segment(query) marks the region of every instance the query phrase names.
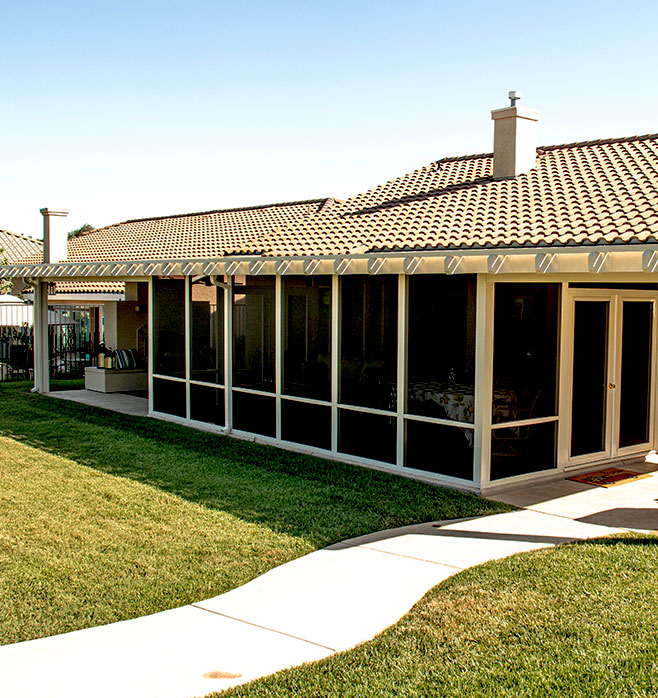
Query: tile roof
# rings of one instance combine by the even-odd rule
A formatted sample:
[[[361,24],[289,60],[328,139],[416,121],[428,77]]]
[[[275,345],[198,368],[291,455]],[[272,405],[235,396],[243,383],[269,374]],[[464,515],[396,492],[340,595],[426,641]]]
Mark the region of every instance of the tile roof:
[[[0,252],[0,260],[6,259],[8,263],[13,264],[19,263],[36,264],[43,262],[43,240],[16,234],[8,231],[0,230],[0,248],[4,251]],[[105,282],[57,281],[55,285],[55,292],[60,293],[124,293],[126,285],[122,282],[109,281]]]
[[[400,250],[529,247],[555,245],[561,246],[658,242],[658,134],[537,148],[537,168],[512,179],[492,180],[493,154],[446,158],[351,198],[335,206],[328,215],[301,220],[290,226],[284,235],[278,233],[265,235],[253,243],[248,251],[269,256],[332,255]]]
[[[59,294],[61,293],[90,294],[98,293],[107,294],[121,294],[125,292],[125,283],[118,281],[85,281],[76,280],[72,281],[59,281],[55,282],[55,292]]]
[[[237,255],[250,255],[304,257],[420,250],[494,249],[639,243],[658,243],[658,134],[541,147],[537,149],[537,167],[512,179],[494,180],[492,153],[445,158],[346,200],[320,199],[127,221],[89,232],[69,241],[69,262],[103,262],[211,259]]]
[[[33,260],[37,263],[43,261],[43,241],[3,230],[0,230],[0,259],[6,259],[8,263],[13,264],[20,262],[27,258]]]
[[[119,261],[206,258],[216,258],[233,254],[239,254],[259,244],[251,241],[281,229],[293,221],[317,214],[321,217],[334,203],[334,199],[316,199],[311,200],[142,219],[130,220],[89,232],[69,241],[67,262]]]

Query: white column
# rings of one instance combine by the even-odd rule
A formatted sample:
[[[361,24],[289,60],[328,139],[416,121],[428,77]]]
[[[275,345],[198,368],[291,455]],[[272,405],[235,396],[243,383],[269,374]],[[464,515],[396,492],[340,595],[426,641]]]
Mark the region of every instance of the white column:
[[[191,344],[192,327],[191,304],[191,277],[187,276],[184,279],[185,298],[184,305],[184,335],[185,357],[186,417],[187,420],[191,419],[191,388],[190,384],[191,374],[191,365],[192,361],[191,354],[192,349]]]
[[[275,410],[275,433],[277,441],[282,439],[282,401],[281,397],[283,388],[282,384],[283,378],[283,279],[278,273],[275,277]]]
[[[407,276],[401,273],[398,277],[398,336],[397,359],[397,386],[396,390],[397,400],[397,450],[396,463],[399,468],[404,468],[405,425],[403,418],[406,394],[407,358],[407,311],[408,307],[407,294]]]
[[[479,488],[486,487],[490,481],[490,454],[492,401],[493,339],[494,286],[488,282],[486,274],[477,274],[476,346],[474,435],[474,466],[473,479],[475,486]]]
[[[338,452],[338,410],[337,406],[338,400],[339,370],[339,351],[340,329],[339,325],[340,309],[339,277],[335,273],[332,277],[331,332],[331,381],[332,425],[331,448],[333,452]]]
[[[226,279],[228,284],[224,288],[224,379],[225,401],[225,426],[227,431],[231,431],[233,427],[232,405],[233,355],[233,285],[234,277],[229,275]]]
[[[48,331],[48,282],[38,279],[35,284],[34,291],[33,330],[34,354],[34,392],[49,393],[49,354]]]
[[[148,412],[150,415],[153,411],[153,384],[154,362],[154,348],[155,344],[154,331],[154,324],[155,310],[154,306],[155,290],[154,277],[149,277],[149,282],[148,286],[149,290],[148,315],[147,351],[148,355],[147,359],[148,363]]]

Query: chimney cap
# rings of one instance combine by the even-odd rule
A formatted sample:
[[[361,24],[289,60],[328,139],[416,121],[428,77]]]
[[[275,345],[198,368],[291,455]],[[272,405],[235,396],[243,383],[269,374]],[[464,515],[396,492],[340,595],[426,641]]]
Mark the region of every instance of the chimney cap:
[[[69,213],[69,209],[50,208],[46,207],[41,209],[40,208],[40,213],[44,216],[57,216],[66,217]]]
[[[516,106],[517,101],[519,101],[522,96],[522,92],[517,90],[513,90],[508,92],[508,98],[510,99],[511,105],[512,107]]]

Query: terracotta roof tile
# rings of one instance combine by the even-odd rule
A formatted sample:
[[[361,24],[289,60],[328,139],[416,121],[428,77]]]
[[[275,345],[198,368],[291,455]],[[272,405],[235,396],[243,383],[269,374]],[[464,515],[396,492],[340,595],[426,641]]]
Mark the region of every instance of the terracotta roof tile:
[[[5,259],[11,264],[19,263],[26,259],[31,262],[38,263],[43,261],[43,245],[42,241],[29,237],[10,232],[11,231],[0,230],[0,259]]]
[[[252,240],[264,234],[279,230],[292,221],[316,214],[321,218],[334,204],[333,198],[312,200],[143,219],[131,220],[91,231],[68,242],[68,261],[75,262],[102,261],[108,260],[117,261],[205,258],[215,258],[239,253],[252,247]]]
[[[83,235],[69,242],[69,262],[218,258],[231,255],[308,256],[411,250],[483,249],[658,242],[658,134],[542,147],[537,150],[537,168],[511,179],[493,180],[493,154],[483,154],[445,158],[344,201],[326,199],[127,221]]]

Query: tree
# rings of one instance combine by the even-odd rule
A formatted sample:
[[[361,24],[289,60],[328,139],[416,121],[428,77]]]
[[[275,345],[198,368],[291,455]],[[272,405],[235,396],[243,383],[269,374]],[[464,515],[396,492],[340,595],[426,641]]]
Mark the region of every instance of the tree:
[[[83,234],[95,230],[94,226],[86,223],[74,230],[68,232],[67,239],[70,239],[78,237]]]

